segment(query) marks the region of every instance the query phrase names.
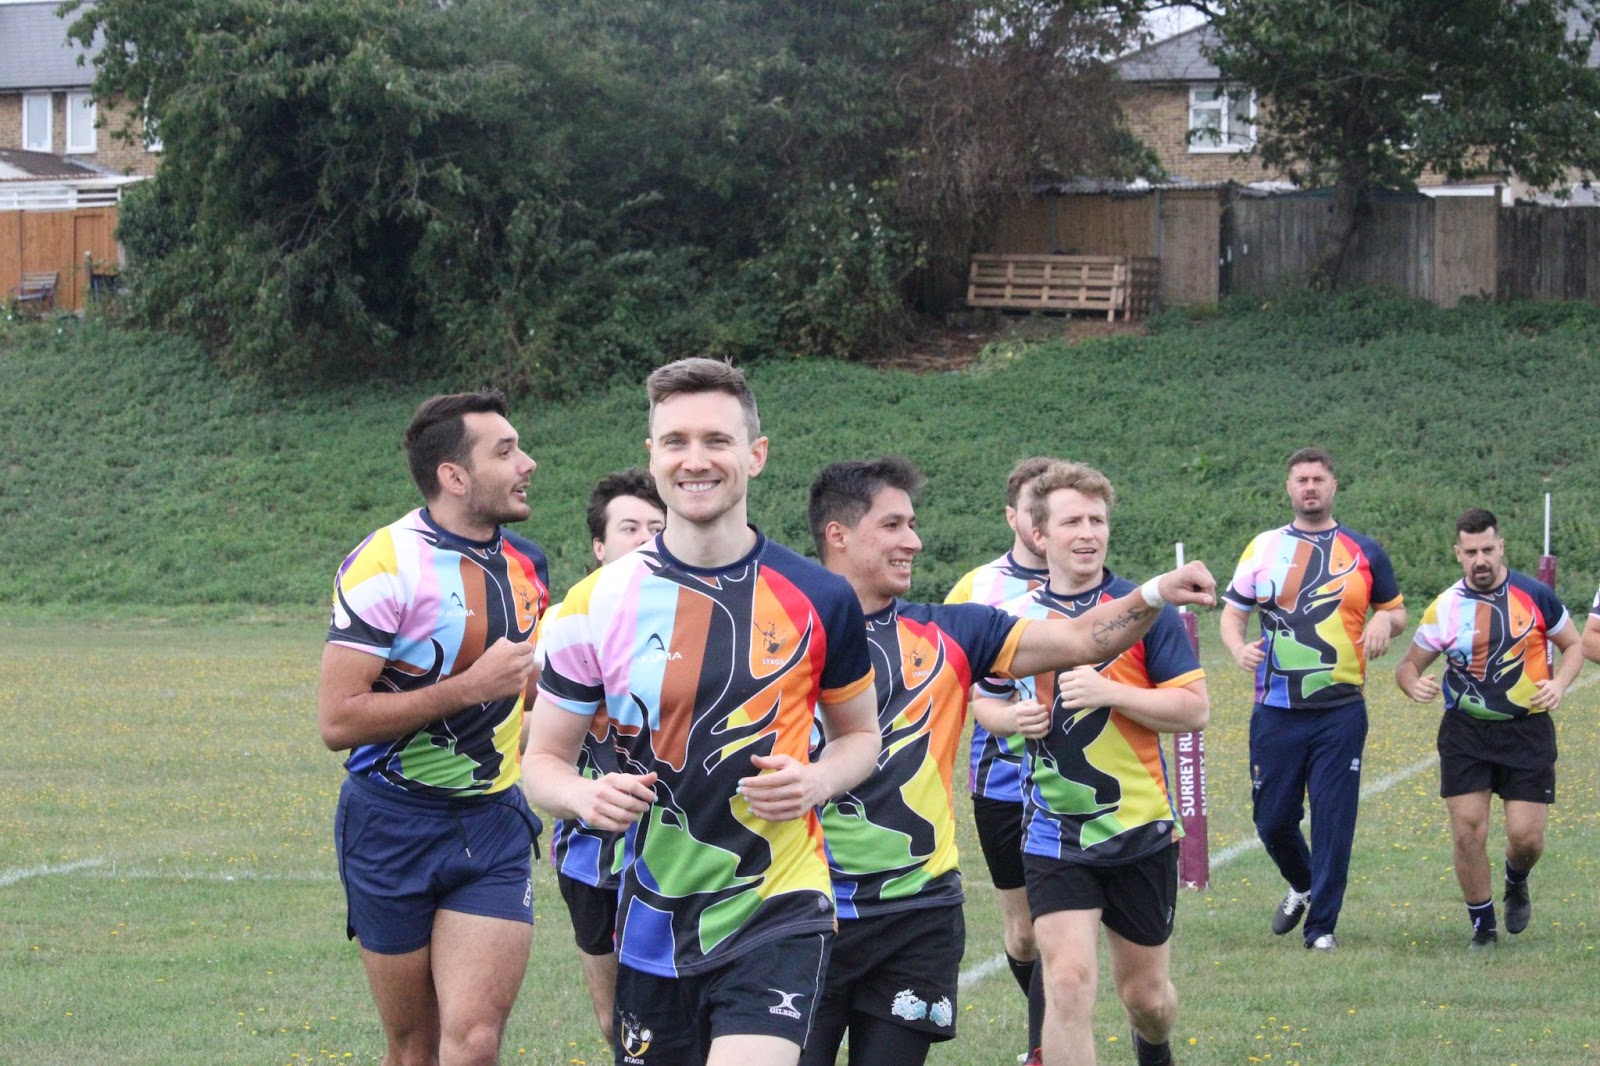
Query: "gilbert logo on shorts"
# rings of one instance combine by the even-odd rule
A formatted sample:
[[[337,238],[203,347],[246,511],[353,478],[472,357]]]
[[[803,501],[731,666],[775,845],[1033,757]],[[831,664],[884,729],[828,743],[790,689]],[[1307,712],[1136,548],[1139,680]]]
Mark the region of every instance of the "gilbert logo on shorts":
[[[801,1012],[794,1006],[794,1001],[805,993],[789,993],[775,988],[769,988],[769,990],[780,997],[780,1003],[768,1007],[769,1013],[786,1017],[798,1021],[802,1016]]]

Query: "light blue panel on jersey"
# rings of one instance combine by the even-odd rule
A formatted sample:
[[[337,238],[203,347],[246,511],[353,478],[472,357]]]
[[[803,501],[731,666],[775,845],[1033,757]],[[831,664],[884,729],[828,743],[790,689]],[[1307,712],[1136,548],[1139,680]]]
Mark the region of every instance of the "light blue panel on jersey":
[[[679,587],[670,581],[646,579],[640,586],[635,627],[631,635],[632,645],[623,661],[628,663],[627,691],[607,693],[608,711],[619,724],[635,728],[648,727],[652,730],[659,728],[661,697],[666,670],[676,652],[671,651],[680,593]],[[649,722],[644,721],[640,711],[640,704],[649,712]]]

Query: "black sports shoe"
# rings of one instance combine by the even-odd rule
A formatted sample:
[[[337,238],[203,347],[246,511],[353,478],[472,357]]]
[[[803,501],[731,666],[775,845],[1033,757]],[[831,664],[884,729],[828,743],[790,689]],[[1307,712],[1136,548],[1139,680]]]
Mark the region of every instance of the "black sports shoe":
[[[1154,1045],[1146,1040],[1134,1028],[1131,1032],[1135,1049],[1138,1066],[1175,1066],[1169,1041]]]
[[[1303,893],[1291,889],[1273,911],[1271,926],[1273,934],[1283,936],[1298,926],[1307,910],[1310,897],[1309,892]]]
[[[1504,898],[1505,910],[1505,927],[1510,934],[1521,933],[1528,925],[1531,914],[1531,904],[1528,881],[1525,879],[1518,883],[1506,881]]]
[[[1497,947],[1498,942],[1498,935],[1495,929],[1484,931],[1476,931],[1468,945],[1470,950],[1480,950]]]

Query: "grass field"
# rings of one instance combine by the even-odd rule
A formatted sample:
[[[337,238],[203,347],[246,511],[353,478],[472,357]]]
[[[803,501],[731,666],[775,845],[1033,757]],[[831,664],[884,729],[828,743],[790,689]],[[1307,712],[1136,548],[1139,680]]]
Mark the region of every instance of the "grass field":
[[[0,686],[6,775],[0,782],[0,1061],[44,1064],[377,1062],[383,1045],[354,947],[343,939],[343,906],[331,849],[331,815],[342,770],[314,734],[313,688],[322,627],[310,619],[292,624],[0,624],[6,655]],[[1522,1064],[1600,1062],[1600,1024],[1593,1007],[1600,924],[1594,887],[1600,860],[1599,685],[1577,688],[1558,713],[1563,759],[1548,855],[1536,872],[1531,928],[1486,956],[1466,952],[1467,926],[1451,868],[1446,821],[1429,758],[1437,712],[1404,703],[1388,679],[1396,652],[1375,668],[1362,819],[1337,956],[1316,956],[1265,929],[1281,886],[1249,830],[1245,748],[1248,680],[1224,659],[1210,617],[1200,627],[1215,711],[1207,736],[1214,871],[1210,891],[1182,894],[1174,961],[1183,1006],[1174,1042],[1184,1063],[1360,1064],[1377,1063]],[[532,964],[504,1046],[507,1060],[546,1064],[603,1063],[567,926],[547,865],[539,865],[535,888],[539,912]],[[959,1038],[934,1052],[942,1066],[1009,1066],[1023,1043],[1022,1000],[1005,968],[987,965],[999,951],[999,931],[963,797],[958,805],[969,871],[967,970],[988,974],[964,987]],[[1132,1063],[1125,1029],[1107,986],[1096,1022],[1104,1063]]]

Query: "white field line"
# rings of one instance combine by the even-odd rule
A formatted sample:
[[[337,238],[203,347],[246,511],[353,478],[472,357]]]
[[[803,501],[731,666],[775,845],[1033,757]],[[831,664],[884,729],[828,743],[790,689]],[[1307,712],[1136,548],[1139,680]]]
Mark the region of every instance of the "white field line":
[[[0,887],[5,887],[31,878],[71,873],[80,870],[104,865],[105,859],[91,858],[56,865],[44,864],[32,867],[8,869],[0,872]]]
[[[1365,801],[1384,793],[1405,781],[1437,764],[1439,756],[1435,753],[1371,783],[1360,791],[1360,800]],[[958,987],[967,988],[1006,968],[1006,957],[1003,951],[962,971],[959,976]],[[1213,871],[1231,863],[1240,857],[1262,846],[1259,838],[1251,837],[1224,848],[1211,857],[1209,867]],[[1584,686],[1591,678],[1580,676],[1567,692]]]
[[[1365,801],[1382,794],[1419,773],[1437,764],[1439,756],[1435,753],[1378,780],[1363,788],[1360,793],[1360,800]],[[959,973],[958,988],[968,988],[1007,967],[1006,955],[1001,952]],[[1209,869],[1213,872],[1261,846],[1259,838],[1251,837],[1223,849],[1210,858]]]
[[[335,872],[302,872],[264,873],[241,870],[234,872],[149,868],[127,868],[101,858],[91,858],[59,864],[46,864],[25,868],[16,868],[0,871],[0,888],[28,879],[89,871],[85,876],[105,880],[156,880],[176,881],[313,883],[338,882]]]

